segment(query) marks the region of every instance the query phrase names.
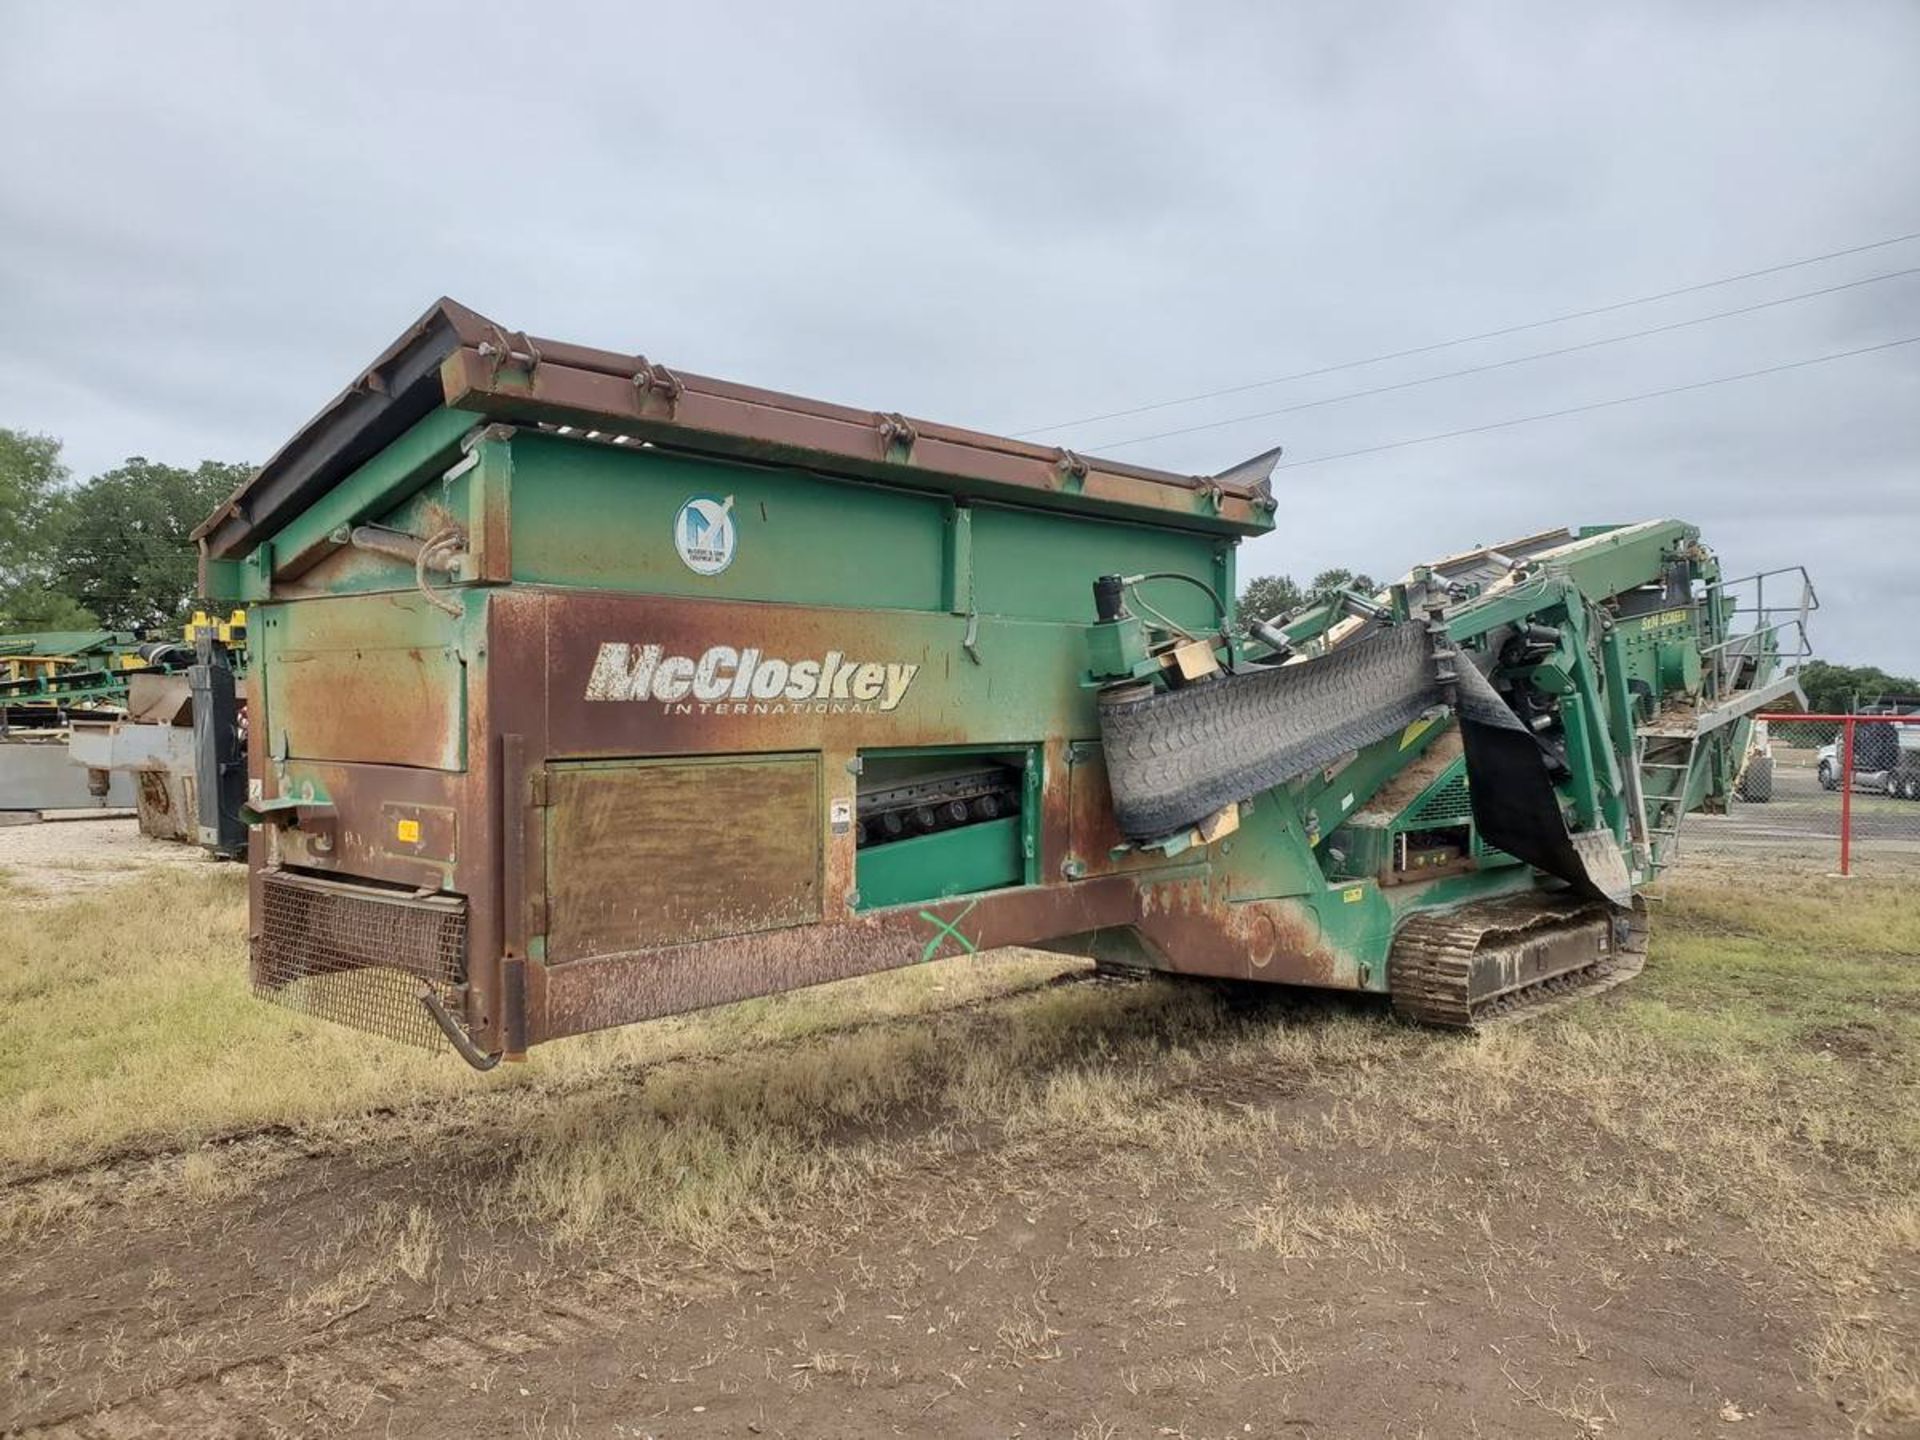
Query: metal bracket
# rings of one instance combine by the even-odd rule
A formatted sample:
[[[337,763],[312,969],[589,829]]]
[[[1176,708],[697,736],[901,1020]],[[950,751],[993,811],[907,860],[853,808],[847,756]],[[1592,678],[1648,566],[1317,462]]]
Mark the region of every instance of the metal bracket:
[[[541,363],[542,357],[538,348],[525,332],[506,332],[497,326],[491,326],[489,339],[481,342],[477,348],[477,354],[491,361],[494,376],[509,365],[524,369],[530,379]]]
[[[877,416],[876,421],[883,457],[897,446],[910,452],[919,438],[917,430],[905,416],[896,412]]]
[[[475,426],[464,434],[460,441],[460,448],[463,454],[470,455],[478,444],[489,441],[508,441],[516,434],[517,426],[496,422]]]
[[[649,395],[658,394],[667,401],[670,416],[674,411],[684,391],[684,385],[668,367],[654,364],[643,355],[638,357],[638,367],[632,376],[632,383],[644,404]]]
[[[1429,621],[1430,652],[1435,683],[1444,702],[1449,708],[1457,710],[1459,701],[1457,664],[1462,660],[1459,651],[1444,628],[1437,620]]]
[[[1084,481],[1090,472],[1089,461],[1068,448],[1060,447],[1057,452],[1055,467],[1064,480],[1068,479]]]

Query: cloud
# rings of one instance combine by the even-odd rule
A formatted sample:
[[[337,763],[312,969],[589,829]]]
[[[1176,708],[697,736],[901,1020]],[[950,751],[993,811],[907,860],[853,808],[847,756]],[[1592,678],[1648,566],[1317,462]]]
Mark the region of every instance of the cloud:
[[[1902,2],[1819,8],[1726,4],[1193,7],[1138,1],[1116,5],[542,6],[42,6],[12,16],[0,73],[13,116],[0,145],[0,422],[60,434],[82,474],[136,452],[173,460],[262,459],[438,294],[448,293],[519,328],[645,352],[683,367],[850,403],[998,429],[1025,428],[1466,334],[1920,229],[1911,158],[1920,151],[1920,12]],[[1283,472],[1280,527],[1243,556],[1243,573],[1349,565],[1386,572],[1438,551],[1557,524],[1674,513],[1699,522],[1734,570],[1805,560],[1823,583],[1822,645],[1834,657],[1920,671],[1903,546],[1920,531],[1920,346],[1593,413]],[[1582,354],[1127,448],[1125,457],[1189,472],[1212,471],[1277,441],[1300,460],[1920,334],[1920,284],[1911,278]],[[1920,242],[1572,325],[1049,436],[1076,448],[1473,364],[1920,263]]]

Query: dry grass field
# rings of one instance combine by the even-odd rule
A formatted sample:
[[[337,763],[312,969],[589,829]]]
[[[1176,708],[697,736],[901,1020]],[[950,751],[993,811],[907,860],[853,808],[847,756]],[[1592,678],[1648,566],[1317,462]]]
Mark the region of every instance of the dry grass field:
[[[1634,985],[1532,1025],[1470,1039],[1409,1030],[1375,1004],[1093,979],[1078,962],[1021,954],[934,965],[552,1046],[490,1076],[265,1007],[244,993],[240,876],[217,866],[149,870],[53,899],[16,873],[0,902],[0,1430],[108,1436],[145,1434],[1391,1436],[1899,1435],[1920,1432],[1920,875],[1837,881],[1742,861],[1683,873],[1656,914],[1653,959]]]

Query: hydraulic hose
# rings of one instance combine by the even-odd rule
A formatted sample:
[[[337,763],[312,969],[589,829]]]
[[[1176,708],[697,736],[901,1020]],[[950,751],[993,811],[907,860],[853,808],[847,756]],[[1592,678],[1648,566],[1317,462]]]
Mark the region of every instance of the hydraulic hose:
[[[418,998],[461,1057],[474,1069],[484,1072],[494,1068],[500,1063],[501,1055],[485,1053],[476,1045],[466,1031],[448,1011],[438,994],[423,981],[419,987]]]
[[[1142,574],[1124,577],[1123,584],[1130,588],[1135,587],[1146,581],[1159,580],[1174,580],[1190,584],[1203,591],[1213,603],[1218,620],[1224,627],[1227,617],[1227,610],[1218,592],[1208,583],[1190,575],[1179,572],[1147,572]]]

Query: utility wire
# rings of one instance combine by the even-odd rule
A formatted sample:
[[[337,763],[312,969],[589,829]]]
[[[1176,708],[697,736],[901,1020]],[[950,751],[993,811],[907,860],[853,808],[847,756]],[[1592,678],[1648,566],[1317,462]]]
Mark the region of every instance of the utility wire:
[[[1276,469],[1299,468],[1446,440],[1579,414],[1813,366],[1920,342],[1920,335],[1685,384],[1594,402],[1553,411],[1395,441],[1281,464]]]
[[[1608,304],[1295,373],[1146,404],[1009,433],[1018,439],[1062,429],[1135,415],[1409,357],[1617,311],[1887,247],[1920,238],[1918,231]]]
[[[1105,452],[1139,444],[1327,406],[1350,400],[1410,389],[1450,379],[1484,373],[1544,359],[1591,350],[1887,281],[1920,274],[1920,267],[1912,267],[1818,289],[1613,336],[1504,359],[1433,375],[1329,396],[1285,406],[1091,446],[1092,451]]]

